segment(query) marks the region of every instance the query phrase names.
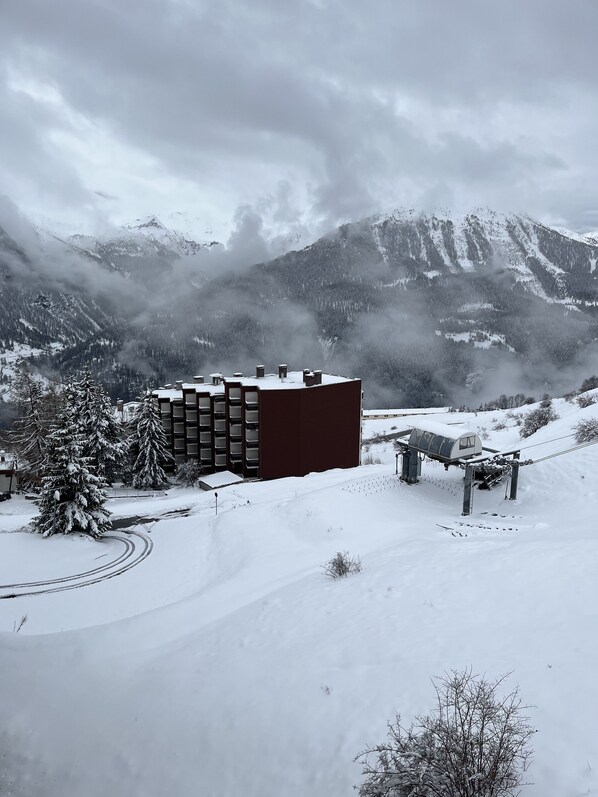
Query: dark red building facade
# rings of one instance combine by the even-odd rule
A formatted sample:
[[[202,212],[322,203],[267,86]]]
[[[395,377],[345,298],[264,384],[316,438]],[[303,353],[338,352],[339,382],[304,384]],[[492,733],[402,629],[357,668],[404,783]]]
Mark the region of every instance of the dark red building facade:
[[[255,377],[211,375],[209,384],[204,383],[203,377],[196,377],[193,383],[181,383],[154,391],[175,463],[192,459],[201,463],[206,473],[227,470],[247,478],[271,479],[289,476],[303,476],[310,472],[358,466],[360,459],[362,391],[361,381],[312,371],[292,372],[279,365],[278,374],[264,374],[264,366],[257,366]]]

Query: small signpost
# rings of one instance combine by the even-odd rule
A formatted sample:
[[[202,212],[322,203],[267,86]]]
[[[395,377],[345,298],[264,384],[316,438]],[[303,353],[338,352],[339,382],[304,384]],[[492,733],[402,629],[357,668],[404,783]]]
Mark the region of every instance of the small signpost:
[[[215,513],[217,516],[218,510],[218,493],[216,492],[214,493],[215,497]]]

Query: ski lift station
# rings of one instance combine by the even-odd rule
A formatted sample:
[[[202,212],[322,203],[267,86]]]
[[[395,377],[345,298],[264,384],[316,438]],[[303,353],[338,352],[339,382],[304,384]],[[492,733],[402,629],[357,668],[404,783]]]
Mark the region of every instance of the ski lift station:
[[[483,447],[480,437],[474,432],[459,427],[418,418],[416,427],[412,429],[409,439],[410,448],[446,464],[456,463],[461,460],[482,454]]]
[[[416,484],[420,481],[422,459],[427,458],[440,462],[447,470],[451,465],[465,469],[464,487],[463,514],[470,514],[473,483],[477,483],[479,487],[489,489],[500,481],[507,474],[511,476],[510,497],[513,501],[517,495],[518,471],[521,464],[519,460],[519,451],[513,451],[502,454],[495,450],[484,447],[478,434],[458,424],[453,425],[440,423],[426,418],[417,418],[417,422],[410,428],[394,436],[402,457],[401,480],[409,484]],[[397,473],[399,455],[397,453]]]

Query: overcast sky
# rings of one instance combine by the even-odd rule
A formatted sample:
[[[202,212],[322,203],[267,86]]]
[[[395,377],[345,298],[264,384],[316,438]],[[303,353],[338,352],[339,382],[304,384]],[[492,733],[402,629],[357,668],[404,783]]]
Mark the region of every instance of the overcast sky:
[[[430,207],[479,205],[524,211],[548,221],[582,231],[598,228],[598,2],[587,0],[214,0],[0,0],[0,189],[26,213],[42,213],[64,223],[88,228],[156,213],[169,221],[177,211],[189,215],[197,231],[211,230],[217,238],[240,206],[251,205],[270,227],[318,230],[394,206]]]

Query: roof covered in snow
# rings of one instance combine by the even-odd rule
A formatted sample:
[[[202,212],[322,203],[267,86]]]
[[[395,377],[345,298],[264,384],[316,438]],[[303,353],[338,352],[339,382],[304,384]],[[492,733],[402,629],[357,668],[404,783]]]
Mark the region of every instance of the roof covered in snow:
[[[199,486],[203,489],[215,489],[242,482],[243,481],[242,477],[229,471],[221,471],[215,473],[209,474],[201,477],[198,481]]]
[[[182,397],[182,390],[191,390],[212,395],[219,395],[224,393],[224,383],[235,384],[240,384],[247,387],[255,387],[261,390],[272,390],[306,388],[303,377],[303,371],[289,371],[286,377],[281,378],[276,374],[271,373],[261,377],[242,377],[228,376],[222,377],[223,381],[216,385],[209,383],[183,383],[181,388],[162,388],[154,390],[153,394],[159,398],[166,398],[173,400]],[[357,379],[323,373],[321,385],[312,385],[310,389],[322,386],[358,381]]]
[[[286,377],[281,378],[276,374],[267,374],[263,377],[226,377],[225,381],[231,383],[239,384],[250,387],[254,386],[262,390],[294,389],[306,387],[304,382],[303,371],[289,371]],[[311,387],[318,387],[327,385],[358,381],[355,379],[341,376],[322,373],[322,378],[321,385],[314,385]]]
[[[420,416],[413,424],[413,428],[429,432],[450,439],[456,440],[464,436],[472,436],[477,434],[461,424],[450,425],[431,420]]]

